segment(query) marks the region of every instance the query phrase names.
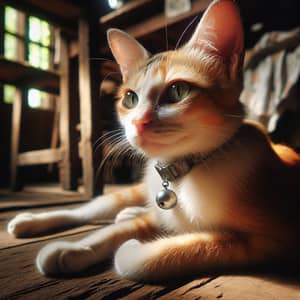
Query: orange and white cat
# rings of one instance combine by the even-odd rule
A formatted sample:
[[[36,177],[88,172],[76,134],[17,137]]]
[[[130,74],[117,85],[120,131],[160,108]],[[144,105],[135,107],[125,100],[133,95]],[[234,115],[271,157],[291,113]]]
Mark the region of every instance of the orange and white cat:
[[[299,251],[299,238],[300,158],[294,151],[284,145],[273,145],[261,127],[244,120],[243,108],[239,100],[244,50],[242,25],[237,7],[231,0],[218,0],[211,3],[188,43],[179,49],[151,56],[137,41],[124,32],[114,29],[108,30],[108,41],[113,54],[120,67],[124,82],[119,89],[116,109],[127,140],[136,149],[149,158],[143,183],[111,195],[104,195],[77,209],[36,214],[27,213],[16,216],[8,225],[8,232],[17,237],[36,235],[65,225],[83,225],[104,218],[116,217],[116,222],[76,242],[61,241],[50,243],[39,252],[37,259],[37,266],[40,272],[47,275],[70,274],[77,272],[108,258],[115,252],[114,263],[116,272],[122,276],[137,280],[156,280],[204,272],[214,269],[242,267],[280,260],[297,255]],[[162,169],[161,177],[155,168]]]

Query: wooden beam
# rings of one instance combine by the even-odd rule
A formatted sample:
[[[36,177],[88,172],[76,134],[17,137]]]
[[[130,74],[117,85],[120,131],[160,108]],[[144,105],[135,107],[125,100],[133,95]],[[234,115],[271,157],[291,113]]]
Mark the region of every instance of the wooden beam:
[[[100,87],[99,64],[91,59],[99,56],[100,43],[99,12],[99,2],[90,2],[87,9],[88,13],[83,20],[83,17],[79,23],[79,41],[78,45],[79,49],[79,83],[80,105],[80,129],[81,133],[80,150],[80,155],[82,160],[83,174],[83,180],[85,191],[89,196],[94,196],[103,193],[103,177],[94,170],[99,166],[102,159],[102,149],[98,149],[95,154],[93,150],[93,144],[101,135],[103,131],[102,116],[103,110],[101,104],[101,99],[99,93]]]
[[[130,12],[138,9],[139,8],[144,6],[145,4],[153,2],[152,0],[134,0],[136,1],[132,1],[118,9],[108,14],[101,17],[100,19],[100,23],[103,24],[109,23],[111,21]]]
[[[60,46],[60,106],[60,123],[59,121],[60,144],[64,154],[60,168],[60,178],[61,184],[63,189],[68,190],[72,190],[77,189],[76,180],[72,180],[71,161],[71,144],[70,137],[71,129],[70,106],[69,79],[69,50],[68,43],[65,38],[61,35]]]
[[[162,29],[166,27],[181,21],[189,17],[199,14],[203,13],[204,11],[212,0],[200,0],[192,2],[192,9],[189,11],[176,17],[168,18],[162,13],[149,18],[143,22],[132,26],[127,28],[126,31],[132,36],[136,38],[140,38],[148,34]]]
[[[63,158],[64,153],[63,153],[62,149],[58,148],[59,149],[47,149],[31,151],[20,153],[18,154],[17,161],[17,165],[20,166],[32,165],[45,164],[58,162],[62,160]]]
[[[55,1],[47,1],[15,0],[0,0],[0,5],[3,6],[8,5],[13,7],[30,15],[33,15],[39,18],[46,20],[51,23],[51,24],[60,28],[67,34],[72,37],[76,37],[77,24],[77,20],[81,12],[80,13],[81,8],[74,5],[70,3],[66,3],[66,1],[62,1],[56,0],[55,6],[51,3]]]
[[[21,90],[17,88],[13,104],[12,105],[12,118],[11,137],[12,135],[11,144],[11,151],[10,174],[10,187],[12,191],[16,191],[21,189],[21,185],[19,181],[18,170],[18,156],[20,136],[21,120],[22,108],[23,96]]]
[[[12,61],[0,56],[0,81],[10,84],[12,84],[22,88],[36,88],[48,92],[55,94],[58,94],[59,90],[59,73],[55,70],[43,70],[32,66],[26,62],[22,62]]]
[[[91,110],[92,106],[91,83],[90,71],[89,52],[89,25],[85,19],[81,19],[79,22],[79,82],[80,108],[80,128],[81,134],[80,147],[80,155],[82,160],[83,178],[83,184],[85,192],[88,196],[92,196],[94,193],[94,170],[93,165],[92,132],[92,112]]]

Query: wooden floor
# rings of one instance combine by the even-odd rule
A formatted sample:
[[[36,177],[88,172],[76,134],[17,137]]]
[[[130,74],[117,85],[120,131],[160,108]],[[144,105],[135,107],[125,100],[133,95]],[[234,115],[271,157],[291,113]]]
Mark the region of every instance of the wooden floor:
[[[29,239],[15,239],[6,234],[6,227],[8,220],[18,213],[27,210],[34,212],[61,208],[73,207],[86,200],[82,196],[72,193],[60,193],[55,191],[51,193],[29,189],[23,192],[13,194],[0,190],[0,299],[93,299],[163,299],[167,300],[178,299],[235,299],[239,300],[276,299],[285,300],[300,299],[300,275],[291,275],[287,269],[283,272],[262,272],[255,274],[223,275],[204,276],[185,282],[175,282],[159,285],[146,285],[122,279],[113,273],[110,263],[96,266],[76,278],[46,278],[37,272],[34,263],[37,252],[48,242],[59,239],[72,240],[78,239],[99,228],[101,226],[84,226],[78,229],[73,229],[44,237]]]

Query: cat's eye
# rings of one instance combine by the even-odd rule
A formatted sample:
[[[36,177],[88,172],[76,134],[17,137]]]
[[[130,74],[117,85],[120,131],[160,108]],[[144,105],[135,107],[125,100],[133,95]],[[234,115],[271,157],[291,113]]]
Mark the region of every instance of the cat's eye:
[[[167,90],[166,97],[165,101],[171,103],[175,103],[180,101],[187,97],[190,92],[191,88],[189,84],[186,82],[182,82],[176,82],[170,85],[168,89]]]
[[[138,102],[138,97],[136,93],[132,91],[127,91],[124,96],[122,100],[122,104],[125,108],[130,109],[132,109],[137,106]]]

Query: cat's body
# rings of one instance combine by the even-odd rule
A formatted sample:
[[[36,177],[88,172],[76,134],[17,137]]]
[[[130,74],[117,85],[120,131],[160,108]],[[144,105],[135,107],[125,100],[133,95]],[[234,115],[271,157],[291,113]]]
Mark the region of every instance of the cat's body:
[[[78,272],[109,257],[115,251],[115,268],[120,275],[140,280],[152,280],[228,267],[241,267],[297,256],[300,244],[297,235],[300,227],[299,210],[300,188],[296,181],[300,178],[300,158],[294,151],[285,146],[273,145],[259,126],[243,120],[243,109],[238,99],[240,88],[240,74],[243,58],[243,34],[237,9],[230,0],[213,1],[189,43],[180,49],[163,53],[150,57],[145,49],[125,33],[112,29],[108,36],[111,49],[120,66],[124,82],[119,91],[116,108],[130,144],[150,157],[145,173],[145,183],[111,195],[99,197],[81,208],[69,211],[19,215],[9,223],[8,231],[16,236],[35,234],[66,225],[78,225],[109,217],[116,217],[116,223],[101,230],[77,242],[55,242],[42,249],[37,258],[37,266],[41,272],[50,275]],[[168,189],[174,191],[178,199],[174,208],[163,209],[158,206],[155,199],[162,187],[162,180],[154,167],[157,161],[171,164],[196,154],[203,156],[203,160],[194,164],[191,170],[168,183]]]

